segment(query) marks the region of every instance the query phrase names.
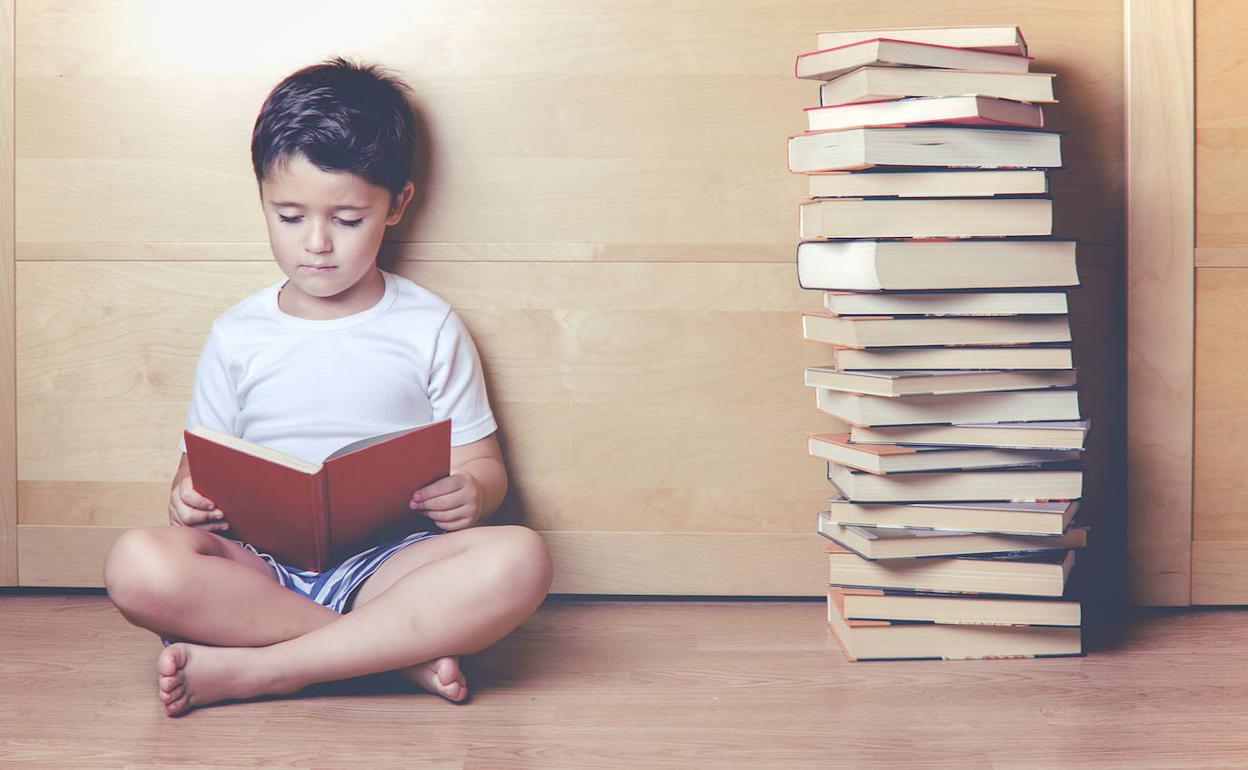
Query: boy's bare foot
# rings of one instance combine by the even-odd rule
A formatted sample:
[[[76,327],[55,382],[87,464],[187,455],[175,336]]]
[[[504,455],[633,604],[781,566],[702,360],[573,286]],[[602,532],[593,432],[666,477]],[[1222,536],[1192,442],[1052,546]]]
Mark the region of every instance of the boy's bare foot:
[[[269,694],[291,694],[300,688],[285,685],[275,680],[254,648],[213,647],[179,642],[164,648],[157,660],[158,684],[158,695],[169,716],[182,716],[196,707],[224,700],[252,698]]]
[[[157,661],[158,695],[169,716],[181,716],[198,707],[225,700],[242,700],[267,695],[292,694],[301,688],[274,679],[257,648],[216,647],[179,642],[162,649]],[[397,671],[401,677],[452,702],[463,702],[468,694],[467,682],[456,657],[445,656]]]
[[[428,691],[441,696],[453,702],[462,702],[467,696],[468,689],[466,679],[460,667],[457,657],[445,656],[396,671],[402,678],[414,683]]]

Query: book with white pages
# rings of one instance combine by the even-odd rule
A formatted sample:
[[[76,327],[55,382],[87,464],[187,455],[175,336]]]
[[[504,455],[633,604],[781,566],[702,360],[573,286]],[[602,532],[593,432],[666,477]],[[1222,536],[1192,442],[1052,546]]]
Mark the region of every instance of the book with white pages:
[[[1059,535],[1067,531],[1079,509],[1080,500],[1046,501],[1022,501],[879,503],[853,501],[838,495],[828,498],[828,517],[831,522],[844,525],[855,525],[880,529],[892,528],[923,530],[1022,535]]]
[[[1079,284],[1076,262],[1076,242],[1072,240],[1019,238],[994,239],[910,240],[865,238],[857,239],[804,241],[798,244],[796,251],[798,283],[804,289],[877,292],[899,291],[924,292],[974,289],[995,290],[1028,288],[1071,287]]]
[[[945,394],[1037,389],[1072,386],[1076,384],[1076,372],[1072,369],[1046,370],[981,370],[969,371],[947,370],[868,370],[840,371],[830,367],[805,367],[803,380],[807,386],[827,388],[838,391],[889,397],[926,394]]]
[[[1081,605],[1077,600],[1028,597],[1023,598],[991,594],[957,595],[934,594],[904,589],[840,588],[843,600],[840,608],[846,620],[882,620],[954,625],[1015,626],[1056,626],[1079,627],[1082,620]]]
[[[845,590],[858,590],[830,585],[827,590],[828,624],[848,661],[889,660],[946,660],[1068,657],[1082,656],[1081,628],[1077,626],[1010,625],[1002,624],[921,623],[871,620],[847,620],[844,616]]]
[[[870,293],[824,291],[824,307],[830,314],[841,316],[873,316],[982,317],[1024,315],[1058,315],[1068,313],[1067,293],[1063,292],[961,292],[939,293],[934,292],[878,294]]]
[[[1012,54],[1028,56],[1027,44],[1019,27],[1015,25],[972,25],[965,26],[883,28],[826,31],[816,33],[816,48],[821,49],[837,47],[863,41],[882,38]]]
[[[963,198],[821,198],[799,204],[799,235],[804,240],[854,238],[892,238],[1049,236],[1052,232],[1052,201],[1044,197],[997,197]]]
[[[850,441],[857,444],[881,444],[913,446],[988,447],[1007,449],[1071,450],[1083,449],[1090,426],[1090,420],[1071,420],[1058,421],[971,423],[957,423],[949,425],[912,425],[891,427],[850,426]]]
[[[975,94],[1032,103],[1057,103],[1054,86],[1055,75],[1051,73],[994,73],[936,69],[865,66],[820,84],[820,106],[828,106],[914,97],[935,97],[968,94]],[[1006,164],[950,163],[949,165],[1010,165]],[[1016,167],[1039,166],[1048,164],[1019,163]]]
[[[1078,499],[1082,497],[1083,470],[1077,466],[1064,467],[1058,464],[1029,467],[954,471],[926,471],[884,474],[874,474],[827,462],[827,478],[840,495],[857,502],[946,502],[1056,500]]]
[[[998,593],[1002,594],[1059,597],[1065,595],[1065,585],[1076,559],[1077,549],[1036,551],[1019,553],[876,560],[863,559],[839,544],[828,542],[825,547],[831,566],[829,583],[838,586],[877,588],[898,588],[953,593]]]
[[[794,73],[797,78],[828,81],[862,66],[922,67],[983,72],[999,72],[1022,73],[1028,72],[1031,59],[1025,56],[979,51],[928,43],[877,38],[849,43],[799,54],[795,59]]]
[[[829,368],[840,371],[871,370],[956,370],[979,369],[1004,370],[1070,369],[1074,367],[1070,345],[1049,345],[1016,346],[951,346],[872,348],[856,349],[828,344]]]
[[[894,398],[842,392],[816,387],[816,408],[855,426],[932,425],[1009,420],[1073,420],[1080,419],[1077,388],[1060,388],[932,395],[914,395]]]
[[[955,471],[982,468],[998,468],[1037,465],[1047,463],[1076,461],[1081,457],[1078,451],[1027,450],[984,448],[968,448],[863,444],[851,444],[847,433],[812,434],[808,439],[808,451],[810,456],[871,473],[880,474],[940,470]]]
[[[909,347],[935,345],[1014,345],[1071,341],[1069,317],[1065,315],[1041,316],[948,317],[856,317],[836,316],[825,313],[801,313],[803,335],[805,339],[848,347]]]
[[[788,143],[789,170],[798,173],[832,170],[850,170],[874,167],[1056,168],[1062,166],[1061,135],[1055,131],[939,125],[919,125],[902,127],[874,127],[801,133],[790,137]]]
[[[824,537],[845,547],[865,559],[915,558],[988,553],[1011,553],[1057,549],[1082,548],[1087,546],[1087,527],[1072,527],[1063,535],[1012,535],[922,530],[882,529],[852,525],[841,525],[831,521],[827,513],[819,512],[816,531]]]
[[[1049,193],[1047,172],[1042,169],[942,169],[916,171],[884,168],[861,171],[833,171],[808,174],[809,196],[814,199],[830,197],[864,198],[869,197],[921,198],[926,197],[988,197],[1002,195],[1043,195]]]
[[[977,95],[921,97],[875,102],[854,103],[824,107],[805,107],[809,131],[836,130],[861,127],[890,126],[938,122],[965,125],[1008,125],[1027,128],[1042,128],[1044,124],[1042,107],[1037,104]]]

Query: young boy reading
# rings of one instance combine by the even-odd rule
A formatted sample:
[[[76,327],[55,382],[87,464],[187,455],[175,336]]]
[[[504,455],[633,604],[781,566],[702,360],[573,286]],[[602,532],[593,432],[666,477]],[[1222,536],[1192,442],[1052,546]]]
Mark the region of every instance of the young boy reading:
[[[389,671],[450,701],[463,702],[469,693],[457,656],[475,653],[506,635],[534,612],[549,590],[552,563],[540,535],[520,526],[477,526],[500,505],[508,484],[476,349],[467,329],[445,301],[405,278],[377,267],[377,256],[387,226],[398,224],[416,190],[410,178],[416,132],[405,83],[375,68],[338,58],[299,70],[278,84],[266,98],[253,129],[252,160],[273,256],[286,278],[243,299],[214,321],[198,360],[187,418],[188,429],[200,424],[316,462],[349,441],[451,417],[451,474],[411,493],[412,530],[317,573],[297,569],[222,533],[229,529],[229,514],[195,491],[185,452],[172,483],[168,527],[132,529],[119,537],[103,565],[107,594],[128,621],[159,634],[165,646],[157,660],[158,697],[171,717],[208,703],[294,693],[312,684]]]

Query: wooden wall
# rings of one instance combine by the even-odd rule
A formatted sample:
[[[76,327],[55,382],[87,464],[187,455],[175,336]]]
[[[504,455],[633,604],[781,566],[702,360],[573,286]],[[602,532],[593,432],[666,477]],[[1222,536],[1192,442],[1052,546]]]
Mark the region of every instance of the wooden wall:
[[[1248,61],[1243,42],[1248,31],[1248,5],[1230,0],[1201,0],[1195,4],[1197,37],[1196,56],[1195,293],[1194,494],[1192,504],[1192,602],[1199,604],[1248,604],[1248,486],[1244,482],[1243,459],[1248,451],[1248,314],[1244,301],[1248,294],[1248,183],[1248,107],[1241,69]]]
[[[14,176],[14,139],[12,118],[14,105],[14,0],[0,0],[0,119],[0,186],[0,585],[17,585],[18,579],[16,445],[16,401],[14,293],[15,289]]]
[[[1127,115],[1129,287],[1128,318],[1128,509],[1130,513],[1128,552],[1131,598],[1136,604],[1187,605],[1191,600],[1191,534],[1193,483],[1193,228],[1194,144],[1193,3],[1127,0]]]
[[[1100,545],[1087,556],[1114,580],[1122,534],[1123,218],[1122,8],[1119,0],[818,2],[811,0],[716,2],[361,2],[347,15],[337,3],[304,3],[297,14],[274,4],[20,2],[16,18],[17,463],[21,583],[29,585],[96,585],[106,545],[125,527],[162,525],[196,356],[212,319],[244,295],[281,276],[269,255],[247,153],[251,126],[266,91],[291,70],[337,53],[384,64],[412,83],[434,142],[429,205],[390,234],[385,252],[397,269],[457,306],[481,348],[514,489],[502,516],[545,531],[557,559],[555,592],[820,596],[827,569],[813,521],[828,492],[820,464],[805,455],[805,434],[834,428],[801,384],[801,367],[825,361],[819,346],[801,341],[798,312],[819,307],[819,296],[796,288],[792,257],[805,181],[785,169],[785,136],[801,130],[816,87],[792,78],[792,61],[822,29],[906,25],[1020,23],[1041,71],[1057,72],[1060,103],[1049,114],[1064,138],[1067,170],[1053,175],[1058,234],[1078,237],[1084,286],[1072,296],[1077,362],[1093,421],[1087,505]]]

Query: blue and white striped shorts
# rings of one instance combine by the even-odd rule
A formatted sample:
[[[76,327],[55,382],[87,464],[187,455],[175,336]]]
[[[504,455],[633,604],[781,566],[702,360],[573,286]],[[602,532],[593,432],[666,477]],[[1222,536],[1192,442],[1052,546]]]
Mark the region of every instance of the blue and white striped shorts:
[[[415,532],[369,549],[348,558],[339,564],[319,573],[308,570],[300,570],[282,563],[266,553],[262,553],[249,544],[234,539],[234,542],[256,554],[272,567],[280,584],[338,613],[342,613],[345,604],[357,587],[391,556],[409,544],[441,534],[442,530]],[[169,646],[174,641],[161,636],[163,646]]]

